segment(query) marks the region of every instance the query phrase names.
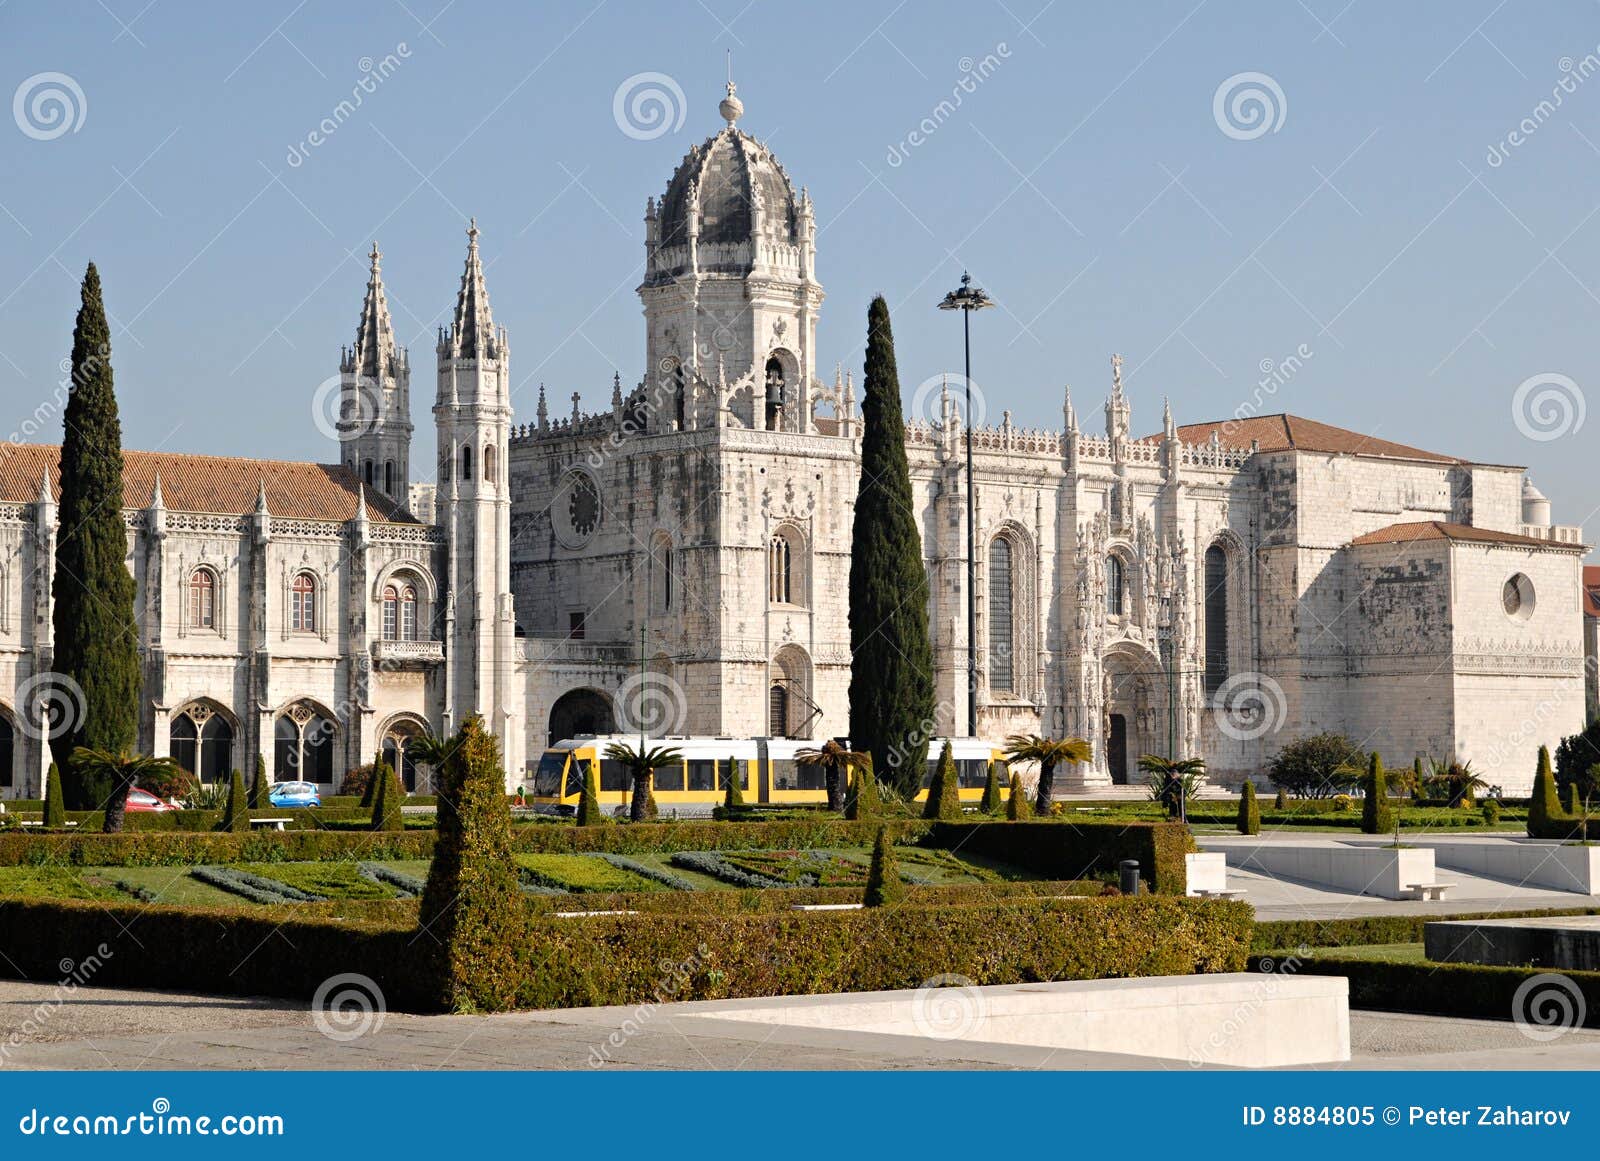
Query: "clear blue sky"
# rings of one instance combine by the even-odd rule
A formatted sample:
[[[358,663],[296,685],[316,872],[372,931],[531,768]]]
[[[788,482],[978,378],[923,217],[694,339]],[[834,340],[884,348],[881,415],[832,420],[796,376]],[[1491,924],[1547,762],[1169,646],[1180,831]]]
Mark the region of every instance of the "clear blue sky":
[[[518,414],[530,419],[541,380],[562,414],[574,389],[603,406],[614,367],[631,383],[642,373],[641,214],[688,146],[715,131],[727,49],[747,112],[740,126],[766,139],[818,207],[818,274],[826,290],[819,364],[858,367],[866,301],[881,290],[893,308],[903,388],[960,365],[959,321],[933,307],[966,266],[1004,307],[976,318],[976,373],[993,419],[1010,407],[1018,423],[1058,425],[1065,382],[1088,425],[1098,425],[1113,350],[1125,355],[1136,430],[1158,429],[1163,394],[1182,423],[1224,417],[1250,397],[1263,365],[1309,349],[1303,367],[1263,404],[1451,454],[1530,466],[1561,520],[1600,526],[1591,478],[1600,414],[1558,439],[1530,440],[1512,420],[1515,390],[1532,375],[1565,374],[1581,392],[1600,390],[1600,73],[1572,85],[1555,111],[1534,112],[1600,43],[1600,8],[1592,3],[1157,3],[1122,5],[970,0],[959,4],[627,3],[328,2],[204,5],[168,0],[12,0],[0,8],[0,97],[42,72],[67,73],[87,105],[75,130],[44,141],[0,122],[0,436],[16,427],[60,380],[83,264],[99,263],[114,324],[114,360],[128,446],[330,460],[333,448],[311,422],[310,399],[355,331],[369,241],[379,238],[398,333],[413,352],[417,466],[431,464],[434,331],[454,301],[469,213],[479,218],[495,316],[510,332]],[[612,98],[629,76],[664,72],[686,95],[681,128],[642,141],[618,128]],[[1252,71],[1275,81],[1274,132],[1218,127],[1213,98],[1227,78]],[[388,53],[399,65],[330,137],[291,166],[288,155]],[[994,55],[996,68],[898,165],[888,155],[957,88],[963,63]],[[1492,166],[1487,155],[1528,117],[1536,127]]]

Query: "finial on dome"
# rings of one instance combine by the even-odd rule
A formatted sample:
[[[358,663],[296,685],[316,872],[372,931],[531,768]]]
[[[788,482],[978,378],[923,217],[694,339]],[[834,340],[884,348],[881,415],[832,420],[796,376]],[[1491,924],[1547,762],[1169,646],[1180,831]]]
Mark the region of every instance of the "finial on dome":
[[[369,254],[371,269],[374,273],[378,272],[380,268],[381,252],[377,242],[374,238]]]
[[[731,129],[744,112],[744,106],[736,94],[736,84],[731,78],[731,51],[729,57],[729,78],[726,84],[726,95],[719,105],[719,111]]]
[[[469,247],[475,250],[477,246],[478,232],[476,225],[475,215],[469,219],[469,228],[467,232],[469,239]]]

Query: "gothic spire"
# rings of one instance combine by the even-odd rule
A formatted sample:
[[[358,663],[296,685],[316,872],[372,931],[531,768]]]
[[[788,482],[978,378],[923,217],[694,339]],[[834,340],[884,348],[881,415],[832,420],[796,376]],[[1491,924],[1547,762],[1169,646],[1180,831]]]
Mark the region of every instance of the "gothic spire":
[[[392,323],[381,276],[381,253],[375,240],[369,253],[370,273],[354,348],[352,352],[352,362],[357,375],[376,380],[392,372],[396,354]]]
[[[1063,413],[1066,432],[1075,433],[1078,429],[1077,420],[1071,397],[1070,384],[1064,388],[1064,396]]]
[[[447,340],[449,352],[457,358],[496,357],[498,350],[498,337],[495,331],[478,248],[478,230],[473,217],[468,228],[469,246],[453,322]]]
[[[165,507],[162,489],[161,476],[159,470],[155,472],[151,500],[149,506],[152,509],[160,509]]]

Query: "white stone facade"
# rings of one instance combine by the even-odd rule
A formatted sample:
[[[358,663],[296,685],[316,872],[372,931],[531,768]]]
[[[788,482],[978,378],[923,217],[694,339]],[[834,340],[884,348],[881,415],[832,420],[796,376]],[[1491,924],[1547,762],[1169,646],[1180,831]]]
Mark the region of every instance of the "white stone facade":
[[[453,324],[439,335],[434,419],[441,454],[434,484],[411,482],[409,360],[393,343],[376,250],[356,344],[343,355],[339,467],[130,454],[128,527],[147,677],[140,746],[161,754],[175,747],[174,721],[222,718],[233,732],[229,763],[248,769],[258,752],[282,774],[284,721],[331,736],[330,781],[406,731],[450,728],[469,712],[483,714],[501,738],[513,783],[553,736],[644,729],[656,734],[835,736],[845,733],[850,663],[847,596],[861,426],[852,376],[823,378],[814,340],[820,303],[812,207],[765,147],[733,125],[742,111],[730,88],[725,129],[691,151],[646,215],[645,374],[629,391],[614,376],[607,409],[552,417],[542,391],[533,422],[512,423],[508,337],[491,319],[474,225]],[[1329,728],[1403,766],[1418,754],[1465,759],[1508,794],[1530,786],[1536,749],[1582,727],[1585,711],[1580,529],[1558,526],[1519,468],[1475,464],[1284,415],[1178,427],[1168,410],[1160,434],[1135,439],[1130,402],[1114,358],[1102,434],[1081,427],[1068,395],[1060,431],[1022,430],[1009,420],[974,430],[979,734],[996,740],[1016,731],[1083,735],[1096,753],[1068,785],[1136,782],[1140,753],[1200,754],[1222,784],[1259,774],[1284,741]],[[18,447],[0,463],[0,714],[15,734],[9,795],[36,794],[45,750],[27,730],[29,678],[50,668],[49,582],[54,530],[53,448]],[[950,399],[905,427],[916,511],[928,570],[938,706],[929,734],[967,733],[965,432]],[[191,583],[201,569],[216,581],[213,622],[195,629]],[[219,462],[265,499],[190,486]],[[297,577],[311,577],[318,618],[310,629],[294,625]]]

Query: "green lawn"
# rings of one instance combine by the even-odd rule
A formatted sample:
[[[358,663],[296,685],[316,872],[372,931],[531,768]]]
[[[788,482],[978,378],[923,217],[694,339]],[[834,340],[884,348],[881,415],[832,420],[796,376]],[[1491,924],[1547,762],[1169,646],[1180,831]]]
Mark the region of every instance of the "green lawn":
[[[525,880],[536,885],[554,887],[576,892],[621,892],[670,890],[665,885],[613,865],[596,855],[550,854],[524,854],[512,856]]]
[[[1398,963],[1427,963],[1423,944],[1419,942],[1372,945],[1317,948],[1311,948],[1306,957],[1322,960],[1360,961]],[[1296,955],[1295,951],[1278,953],[1286,957]]]
[[[398,897],[398,893],[383,885],[376,884],[360,875],[355,862],[302,862],[284,863],[241,864],[235,869],[273,880],[327,899],[389,899]]]
[[[154,902],[165,905],[215,907],[254,907],[250,901],[194,878],[188,873],[191,868],[179,866],[155,866],[151,867],[117,867],[100,869],[107,877],[136,890],[130,893],[144,899],[142,892],[154,894]]]
[[[45,898],[130,902],[130,896],[116,887],[116,879],[122,876],[123,868],[68,867],[51,865],[34,867],[22,866],[0,867],[0,897],[19,898]]]

